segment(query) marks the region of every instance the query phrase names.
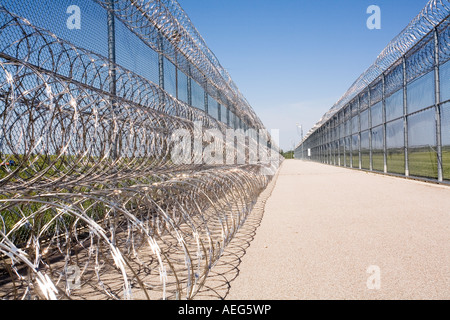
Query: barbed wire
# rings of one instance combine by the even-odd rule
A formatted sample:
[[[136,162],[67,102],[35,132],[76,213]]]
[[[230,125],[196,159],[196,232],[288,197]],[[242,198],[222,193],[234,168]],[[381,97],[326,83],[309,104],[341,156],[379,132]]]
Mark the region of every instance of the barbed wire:
[[[299,145],[306,140],[318,129],[355,98],[359,94],[362,92],[386,71],[395,66],[399,59],[403,56],[429,34],[432,30],[449,16],[450,12],[450,0],[430,0],[423,9],[408,25],[402,32],[393,39],[379,55],[376,60],[352,85],[347,91],[324,115],[309,131]],[[428,66],[431,61],[425,61],[433,56],[424,52],[414,63],[414,67],[408,70],[412,70]],[[448,42],[441,45],[442,52],[448,52]],[[418,70],[419,73],[423,71]]]
[[[129,1],[113,0],[113,14],[150,47],[156,51],[160,52],[175,64],[178,68],[204,86],[209,95],[222,104],[233,109],[237,115],[248,123],[250,127],[263,130],[264,126],[247,101],[240,92],[228,73],[220,64],[218,60],[208,47],[183,10],[177,2],[173,0],[158,1],[152,0]],[[111,0],[93,0],[105,8],[105,10],[111,9]],[[157,37],[162,34],[162,39]],[[164,42],[160,45],[158,41]],[[196,68],[191,68],[192,64]]]
[[[0,157],[2,162],[0,172],[0,299],[193,299],[223,251],[247,218],[258,196],[271,180],[271,175],[261,171],[274,173],[278,168],[273,164],[250,160],[252,150],[245,155],[245,164],[189,162],[176,164],[172,156],[176,142],[173,138],[174,131],[185,130],[190,140],[203,139],[203,132],[196,125],[225,134],[228,127],[205,113],[178,100],[150,81],[118,65],[113,66],[116,73],[116,95],[109,93],[111,61],[97,54],[77,47],[51,33],[0,7],[0,122],[1,126]],[[245,139],[223,143],[219,149],[238,148],[258,141],[249,134]]]

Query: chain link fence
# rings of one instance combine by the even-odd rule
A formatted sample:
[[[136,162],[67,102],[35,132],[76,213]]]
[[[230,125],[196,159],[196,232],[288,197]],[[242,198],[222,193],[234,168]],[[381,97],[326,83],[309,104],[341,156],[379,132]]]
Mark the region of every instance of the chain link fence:
[[[386,48],[380,55],[377,60],[355,83],[344,96],[317,124],[308,134],[296,149],[296,159],[307,159],[328,164],[392,174],[433,180],[441,182],[450,181],[450,132],[449,128],[450,88],[450,29],[449,24],[450,4],[448,0],[439,1],[431,0],[423,10]]]

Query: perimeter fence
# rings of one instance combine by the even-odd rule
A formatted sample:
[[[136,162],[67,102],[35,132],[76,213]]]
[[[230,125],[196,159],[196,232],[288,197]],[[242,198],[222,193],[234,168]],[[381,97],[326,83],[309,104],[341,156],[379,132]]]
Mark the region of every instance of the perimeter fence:
[[[296,148],[295,155],[297,159],[307,159],[333,165],[444,182],[450,180],[450,17],[450,2],[446,0],[431,0],[422,11],[385,49],[370,68],[362,74],[343,97],[323,117]]]

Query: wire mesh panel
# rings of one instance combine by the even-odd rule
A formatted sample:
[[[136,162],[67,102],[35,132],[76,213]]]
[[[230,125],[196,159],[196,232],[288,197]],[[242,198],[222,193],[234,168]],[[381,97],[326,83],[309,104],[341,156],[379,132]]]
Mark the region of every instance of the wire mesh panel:
[[[201,110],[205,111],[205,98],[204,94],[205,94],[204,90],[197,82],[193,81],[192,84],[192,106],[193,106]]]
[[[115,22],[115,31],[116,43],[115,47],[116,59],[116,63],[125,68],[139,75],[156,84],[159,84],[159,76],[158,53],[144,43],[130,30],[120,21],[116,17]],[[99,42],[108,43],[107,41],[98,41],[103,38],[98,38],[94,30],[94,29],[91,36]],[[103,11],[103,16],[105,12],[98,4],[92,3],[92,5],[98,7],[98,10]],[[103,20],[99,20],[96,18],[99,22],[106,21],[106,16]],[[83,17],[82,21],[87,20],[87,17]],[[167,84],[167,88],[172,88],[171,85]],[[108,53],[103,55],[108,58]],[[85,1],[89,3],[93,1]],[[83,25],[82,29],[86,27]]]
[[[360,94],[360,109],[361,111],[366,110],[369,106],[369,90],[366,90],[366,91]]]
[[[354,117],[353,117],[351,121],[352,132],[353,134],[358,133],[359,133],[359,117],[358,115]]]
[[[408,117],[408,148],[409,170],[411,175],[415,176],[431,178],[437,178],[436,128],[436,116],[434,108],[431,108]]]
[[[359,168],[359,135],[357,134],[353,135],[352,136],[352,167],[355,168]]]
[[[344,138],[345,144],[345,152],[346,150],[345,157],[345,166],[347,167],[351,167],[351,160],[352,156],[351,145],[351,136],[346,136],[348,137]]]
[[[175,97],[177,96],[177,71],[175,65],[165,58],[164,59],[163,65],[164,69],[164,90],[168,93]]]
[[[366,170],[370,169],[370,144],[369,131],[365,131],[361,133],[361,168]]]
[[[404,123],[403,119],[398,119],[400,120],[393,121],[386,124],[386,139],[387,147],[386,145],[387,153],[386,157],[387,159],[387,171],[390,173],[401,174],[405,174],[405,156],[404,133]]]
[[[208,96],[208,113],[214,118],[218,120],[219,120],[219,108],[218,104],[212,97]]]
[[[385,76],[385,89],[384,95],[387,96],[391,95],[393,92],[397,91],[403,87],[404,79],[403,81],[404,74],[403,69],[403,65],[400,60],[399,62],[398,62],[392,66]]]
[[[444,64],[440,66],[440,86],[441,102],[449,101],[450,99],[450,61],[449,61]]]
[[[407,87],[407,110],[409,114],[429,107],[435,104],[435,83],[434,72],[430,72],[418,79],[411,83]]]
[[[372,127],[375,127],[383,123],[383,106],[382,102],[379,102],[377,103],[371,107],[371,123]]]
[[[177,85],[178,99],[184,103],[188,103],[188,79],[187,75],[182,72],[181,70],[177,70]]]
[[[371,142],[372,150],[372,166],[373,170],[380,171],[384,171],[384,135],[383,126],[379,126],[374,128],[371,131],[372,144]]]
[[[230,127],[235,129],[237,128],[236,123],[236,115],[232,112],[230,111],[229,121],[229,125]]]
[[[66,40],[74,45],[97,53],[103,56],[108,56],[108,42],[104,40],[108,38],[108,27],[106,23],[107,19],[107,13],[103,8],[93,1],[77,0],[31,0],[27,1],[7,0],[2,0],[0,4],[6,8],[11,12],[27,19],[33,25],[48,30],[57,36]],[[70,9],[74,5],[78,7],[82,16],[80,28],[69,29],[67,23],[73,13]]]
[[[403,117],[404,113],[404,94],[403,90],[400,90],[394,93],[385,100],[386,106],[385,105],[386,111],[386,121],[389,121]]]
[[[381,80],[378,80],[377,83],[370,87],[370,102],[371,106],[373,106],[381,101],[383,97],[383,84]]]
[[[369,129],[369,111],[367,108],[366,110],[361,112],[360,118],[360,122],[361,130],[362,131]]]
[[[226,124],[228,125],[228,110],[225,105],[221,105],[220,112],[221,110],[221,121]]]
[[[345,166],[345,143],[344,138],[343,138],[339,140],[339,165],[341,166]]]

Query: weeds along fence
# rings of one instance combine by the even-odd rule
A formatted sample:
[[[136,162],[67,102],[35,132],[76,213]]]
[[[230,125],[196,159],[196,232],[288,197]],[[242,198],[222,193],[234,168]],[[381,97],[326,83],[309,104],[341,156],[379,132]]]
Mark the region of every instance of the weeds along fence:
[[[348,91],[316,125],[296,148],[295,154],[297,159],[307,159],[328,164],[437,181],[441,182],[450,181],[450,29],[449,24],[450,4],[448,0],[431,0],[418,16],[387,46],[374,63],[352,86]]]
[[[0,299],[192,299],[203,285],[209,272],[249,214],[258,196],[267,185],[280,160],[276,145],[248,103],[200,36],[176,1],[76,0],[2,0],[0,8]],[[200,154],[196,150],[179,162],[173,156],[178,144],[173,132],[184,131],[187,147],[200,140]],[[208,158],[202,151],[205,141],[204,130],[213,130],[217,137],[232,129],[239,133],[231,140],[215,140]],[[231,162],[218,161],[211,154],[219,154],[225,150],[233,150]],[[274,161],[262,161],[273,152],[278,155]]]

